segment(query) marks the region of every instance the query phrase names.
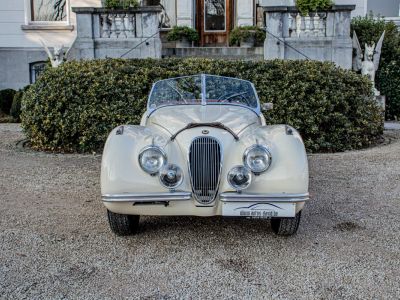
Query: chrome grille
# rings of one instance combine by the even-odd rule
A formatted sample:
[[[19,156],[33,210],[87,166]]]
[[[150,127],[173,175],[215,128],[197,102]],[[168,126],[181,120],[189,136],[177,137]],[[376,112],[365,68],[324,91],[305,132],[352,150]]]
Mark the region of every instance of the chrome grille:
[[[214,201],[218,190],[219,179],[221,170],[221,149],[217,140],[211,137],[197,137],[192,142],[189,152],[189,162],[192,187],[193,192],[197,201],[202,204],[208,204]]]

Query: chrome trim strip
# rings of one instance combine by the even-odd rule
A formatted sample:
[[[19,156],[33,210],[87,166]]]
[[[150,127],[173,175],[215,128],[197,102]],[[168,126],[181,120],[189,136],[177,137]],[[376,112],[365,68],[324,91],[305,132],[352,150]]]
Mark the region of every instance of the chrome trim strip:
[[[147,193],[149,194],[141,193],[135,194],[131,193],[117,194],[106,194],[102,195],[102,202],[139,202],[172,201],[182,201],[191,200],[192,196],[191,192],[168,192],[166,193]]]
[[[204,106],[207,104],[206,99],[206,76],[205,74],[201,74],[201,81],[202,85],[201,88],[202,94],[201,105]]]
[[[286,202],[293,203],[304,202],[310,199],[309,193],[299,194],[249,194],[232,192],[220,193],[220,200],[223,202],[264,202],[262,201],[269,202]]]

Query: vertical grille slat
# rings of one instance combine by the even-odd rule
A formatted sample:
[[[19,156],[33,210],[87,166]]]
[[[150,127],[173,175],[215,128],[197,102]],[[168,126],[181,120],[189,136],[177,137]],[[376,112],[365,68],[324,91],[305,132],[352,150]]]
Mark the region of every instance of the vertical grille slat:
[[[221,169],[221,148],[219,143],[215,138],[209,137],[197,137],[192,142],[189,152],[189,166],[193,192],[197,201],[202,204],[208,204],[214,201],[218,191],[218,187]]]

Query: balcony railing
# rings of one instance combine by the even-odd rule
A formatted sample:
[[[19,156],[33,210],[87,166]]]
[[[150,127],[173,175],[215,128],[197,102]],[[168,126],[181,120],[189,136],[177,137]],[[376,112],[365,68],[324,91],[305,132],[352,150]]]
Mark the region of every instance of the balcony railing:
[[[152,57],[161,57],[161,42],[159,32],[159,13],[161,13],[161,7],[157,6],[144,7],[124,9],[113,9],[85,7],[79,8],[75,7],[71,10],[77,14],[77,38],[74,44],[73,48],[76,58],[94,58],[119,57],[131,49],[127,57],[135,58]]]
[[[285,59],[313,59],[323,61],[331,61],[345,68],[351,68],[352,62],[352,41],[350,35],[351,12],[356,7],[353,5],[334,5],[331,9],[310,13],[303,16],[295,6],[264,6],[265,18],[265,24],[267,32],[267,36],[264,48],[264,59],[270,59],[278,58]]]

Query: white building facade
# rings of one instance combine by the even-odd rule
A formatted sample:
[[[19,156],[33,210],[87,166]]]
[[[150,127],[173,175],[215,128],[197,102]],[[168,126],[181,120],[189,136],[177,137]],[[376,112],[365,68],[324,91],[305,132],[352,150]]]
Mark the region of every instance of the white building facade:
[[[42,42],[51,47],[59,46],[70,47],[76,38],[76,15],[72,12],[71,7],[102,7],[102,0],[0,0],[0,89],[9,88],[19,89],[35,81],[36,76],[43,64],[47,60],[47,56],[42,46]],[[197,29],[201,37],[199,46],[226,46],[230,31],[236,26],[251,25],[263,25],[263,13],[259,5],[278,5],[282,2],[287,5],[290,0],[142,0],[142,5],[162,5],[164,9],[162,27],[166,31],[176,25],[182,26],[186,25]],[[352,16],[365,15],[368,11],[369,1],[375,1],[381,3],[388,1],[395,1],[394,6],[399,0],[335,0],[336,4],[356,4],[356,9]],[[394,15],[389,17],[398,17],[398,10]]]
[[[75,16],[71,11],[71,6],[101,6],[101,0],[0,0],[0,90],[6,88],[11,88],[16,89],[24,87],[34,81],[36,72],[40,70],[48,57],[42,46],[41,41],[50,47],[59,46],[63,45],[67,47],[72,44],[76,36],[76,31]]]

